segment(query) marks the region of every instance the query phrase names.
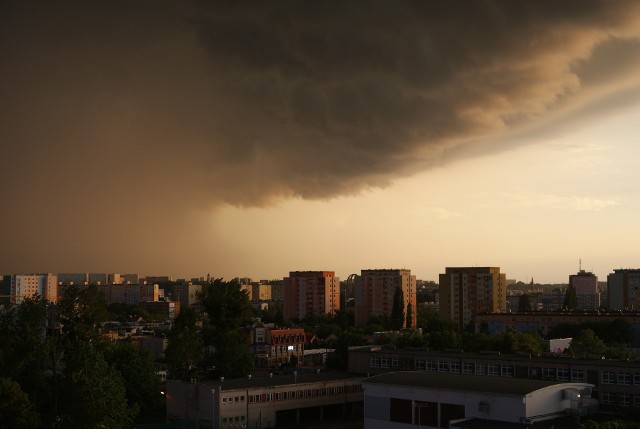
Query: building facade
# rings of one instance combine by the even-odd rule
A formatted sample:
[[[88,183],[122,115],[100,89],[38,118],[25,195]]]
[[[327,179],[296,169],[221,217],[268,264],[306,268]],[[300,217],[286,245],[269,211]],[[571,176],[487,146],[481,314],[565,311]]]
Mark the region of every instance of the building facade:
[[[636,310],[640,309],[640,269],[617,269],[607,277],[607,284],[608,306],[609,310]]]
[[[612,411],[616,406],[631,407],[640,407],[640,367],[638,361],[599,359],[576,359],[560,356],[534,356],[526,354],[474,353],[437,351],[406,349],[395,349],[380,347],[353,348],[349,352],[349,373],[373,375],[396,371],[421,371],[453,377],[466,375],[478,377],[488,385],[501,378],[581,383],[593,384],[593,397],[599,401],[601,410]]]
[[[491,313],[477,314],[475,317],[475,331],[480,333],[482,326],[486,326],[491,335],[499,334],[509,330],[520,332],[538,331],[545,336],[555,327],[561,324],[578,324],[592,322],[611,322],[617,319],[622,319],[630,323],[634,338],[634,344],[640,344],[640,312],[586,312],[566,311],[562,312],[556,311],[542,311],[538,312],[518,313]]]
[[[416,327],[417,321],[416,292],[416,276],[412,275],[410,269],[369,269],[361,271],[361,275],[356,277],[354,284],[354,301],[355,322],[356,326],[365,326],[373,316],[382,316],[391,317],[396,289],[400,288],[403,293],[403,307],[406,318],[408,305],[411,307],[411,314],[410,327]],[[407,326],[406,319],[403,326]]]
[[[340,308],[340,281],[333,271],[297,271],[289,273],[289,277],[284,277],[283,312],[283,316],[285,320],[300,320],[311,316],[334,315]]]
[[[500,427],[507,423],[511,428],[530,427],[538,423],[563,420],[568,416],[585,416],[597,411],[597,402],[591,398],[592,385],[587,383],[532,380],[518,380],[511,378],[496,378],[490,383],[478,377],[461,375],[451,377],[444,374],[432,374],[422,371],[383,373],[364,380],[364,427],[368,429],[400,429],[412,425],[429,428],[453,428],[456,423],[464,427],[478,427],[473,423],[484,423],[483,428],[495,423]]]
[[[197,285],[189,283],[181,283],[173,285],[173,294],[172,296],[173,300],[179,301],[182,309],[186,308],[190,308],[198,303],[198,296],[202,291],[202,285]]]
[[[284,364],[297,363],[303,363],[304,355],[305,334],[304,329],[300,328],[279,329],[259,323],[250,330],[250,351],[253,355],[255,360],[255,366],[258,368],[274,368]]]
[[[52,302],[58,302],[58,278],[56,274],[22,274],[5,276],[3,280],[3,288],[2,297],[0,297],[0,302],[8,304],[20,304],[26,298],[32,298],[38,295],[45,300]]]
[[[598,283],[598,277],[592,273],[581,269],[577,274],[571,275],[569,277],[569,287],[575,288],[577,301],[577,309],[584,310],[595,310],[601,307],[600,294]]]
[[[333,372],[307,373],[294,374],[282,376],[260,377],[193,383],[167,379],[167,420],[170,427],[204,427],[216,429],[233,428],[269,428],[294,426],[298,427],[302,423],[315,423],[329,421],[339,422],[353,416],[361,417],[363,395],[361,382],[363,377],[344,373]]]
[[[445,273],[439,275],[439,310],[441,317],[453,320],[461,327],[465,327],[472,322],[475,314],[486,312],[505,312],[507,308],[506,299],[506,274],[500,273],[500,267],[447,267]]]

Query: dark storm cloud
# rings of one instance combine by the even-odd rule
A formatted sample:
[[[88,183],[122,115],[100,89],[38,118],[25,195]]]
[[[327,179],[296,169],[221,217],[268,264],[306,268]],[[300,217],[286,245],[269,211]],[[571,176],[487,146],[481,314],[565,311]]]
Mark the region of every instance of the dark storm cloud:
[[[48,234],[74,254],[106,246],[117,261],[120,246],[132,238],[153,247],[184,237],[185,211],[222,204],[265,205],[286,197],[329,198],[391,183],[394,179],[473,152],[499,150],[515,143],[518,132],[533,134],[558,118],[592,105],[591,117],[607,113],[613,83],[638,88],[640,9],[636,1],[522,1],[466,2],[169,2],[147,1],[93,2],[1,2],[0,7],[0,140],[1,150],[0,195],[6,203],[0,219],[6,240],[14,243],[19,256],[2,255],[19,261],[38,249],[38,238]]]

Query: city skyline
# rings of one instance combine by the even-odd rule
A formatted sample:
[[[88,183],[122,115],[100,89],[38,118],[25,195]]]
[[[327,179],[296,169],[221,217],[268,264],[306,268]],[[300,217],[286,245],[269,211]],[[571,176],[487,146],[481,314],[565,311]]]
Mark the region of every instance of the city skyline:
[[[331,270],[341,279],[362,269],[407,268],[420,279],[436,280],[446,267],[496,266],[511,279],[562,284],[581,266],[604,280],[614,269],[639,267],[640,205],[640,145],[640,6],[634,1],[515,4],[507,1],[458,4],[440,3],[294,4],[283,2],[253,5],[123,1],[116,4],[35,1],[4,3],[0,17],[0,53],[7,66],[0,69],[0,196],[1,272],[136,272],[189,278],[210,273],[217,277],[283,278],[291,270]]]

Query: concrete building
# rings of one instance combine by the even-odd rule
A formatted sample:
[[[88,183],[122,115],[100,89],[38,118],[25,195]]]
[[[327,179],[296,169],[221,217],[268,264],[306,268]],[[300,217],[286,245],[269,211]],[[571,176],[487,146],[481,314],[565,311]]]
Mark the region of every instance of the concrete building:
[[[158,301],[159,287],[157,284],[109,284],[105,286],[99,286],[99,290],[105,294],[107,304],[118,303],[125,303],[131,305],[139,304],[144,302],[153,301]]]
[[[575,288],[577,300],[577,309],[582,310],[597,310],[600,306],[600,292],[598,286],[598,280],[597,276],[590,272],[581,269],[578,273],[569,276],[569,287]]]
[[[334,315],[340,308],[340,281],[333,271],[295,271],[289,273],[289,277],[284,277],[283,316],[285,320],[300,320],[312,316],[321,316],[327,314]]]
[[[21,274],[4,276],[2,284],[2,296],[0,296],[0,303],[7,304],[20,304],[24,299],[39,296],[45,300],[52,302],[58,302],[58,278],[56,274],[46,273],[48,274]]]
[[[100,285],[104,285],[108,284],[108,280],[109,274],[105,273],[89,273],[88,276],[88,283],[91,284]]]
[[[190,308],[198,303],[198,294],[202,292],[202,285],[196,285],[188,283],[182,283],[173,285],[173,300],[179,301],[182,309],[186,308]]]
[[[268,301],[272,299],[271,289],[272,290],[271,285],[260,282],[252,282],[251,285],[252,290],[251,295],[251,300],[256,301]]]
[[[330,421],[341,422],[353,416],[361,418],[363,396],[361,382],[363,377],[337,372],[301,373],[282,376],[258,377],[193,383],[167,379],[167,420],[170,427],[206,427],[215,429],[230,428],[267,428],[306,423],[314,423]]]
[[[295,356],[295,362],[302,364],[304,356],[305,333],[303,328],[297,328],[281,329],[269,326],[260,323],[251,328],[250,332],[250,351],[254,356],[256,368],[262,368],[277,367],[283,364],[289,364]]]
[[[363,347],[349,349],[349,373],[373,375],[397,371],[420,371],[435,375],[441,374],[452,379],[465,375],[476,377],[480,382],[491,386],[504,378],[513,379],[523,383],[529,380],[537,380],[557,382],[588,383],[593,385],[593,397],[598,399],[602,411],[614,411],[617,406],[640,406],[640,367],[638,361],[599,359],[574,359],[564,356],[533,356],[529,354],[474,353],[464,352],[419,350],[413,349],[396,349],[380,347]]]
[[[472,322],[475,314],[486,312],[505,312],[507,308],[506,301],[506,275],[500,272],[500,267],[447,267],[445,273],[439,275],[439,310],[441,317],[454,320],[462,329]]]
[[[510,378],[496,378],[490,383],[478,377],[461,375],[452,377],[444,374],[432,374],[421,372],[395,372],[378,375],[363,380],[364,394],[364,428],[369,429],[400,429],[412,425],[427,428],[449,428],[458,423],[467,422],[463,427],[473,427],[474,420],[488,424],[496,423],[511,424],[513,428],[526,427],[545,421],[564,419],[567,415],[580,416],[589,415],[597,410],[597,401],[591,398],[592,384],[578,382],[557,382],[537,380],[518,380]]]
[[[120,277],[122,277],[122,282],[128,284],[138,284],[140,283],[139,279],[139,275],[134,273],[129,273],[131,274],[124,274]]]
[[[619,319],[624,319],[630,323],[634,337],[634,344],[640,344],[640,312],[586,312],[566,311],[562,312],[556,311],[542,311],[538,312],[518,313],[489,313],[477,314],[474,321],[476,332],[480,332],[482,326],[485,325],[488,329],[491,335],[499,334],[509,330],[520,332],[538,331],[546,336],[552,329],[560,324],[577,324],[589,322],[609,322]]]
[[[58,280],[59,284],[66,285],[86,285],[88,282],[88,273],[58,273]]]
[[[275,301],[279,301],[281,302],[283,301],[284,293],[284,283],[281,279],[280,281],[274,282],[270,282],[271,288],[271,300]]]
[[[617,269],[607,276],[607,284],[608,306],[609,310],[636,310],[640,309],[640,269]]]
[[[180,302],[176,301],[147,301],[143,302],[140,302],[139,305],[151,313],[158,314],[162,314],[165,318],[173,320],[179,316],[180,310]]]
[[[391,316],[396,289],[400,288],[403,293],[403,306],[406,317],[408,305],[412,308],[411,327],[416,327],[417,321],[416,290],[416,276],[412,275],[410,269],[369,269],[361,271],[361,275],[356,277],[354,285],[354,296],[355,300],[354,307],[356,326],[365,326],[373,316]]]

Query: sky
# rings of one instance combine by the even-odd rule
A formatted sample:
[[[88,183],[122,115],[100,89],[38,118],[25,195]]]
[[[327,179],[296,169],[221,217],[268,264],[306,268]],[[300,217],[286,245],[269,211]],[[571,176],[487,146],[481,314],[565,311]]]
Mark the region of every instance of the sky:
[[[635,167],[640,151],[640,5],[635,1],[609,1],[348,2],[226,2],[126,0],[115,2],[0,0],[0,241],[0,272],[110,272],[149,275],[281,278],[295,270],[332,270],[342,278],[368,268],[408,268],[421,279],[434,281],[446,266],[500,266],[508,278],[545,283],[562,283],[581,266],[604,279],[614,268],[640,268],[639,226],[640,169]]]

